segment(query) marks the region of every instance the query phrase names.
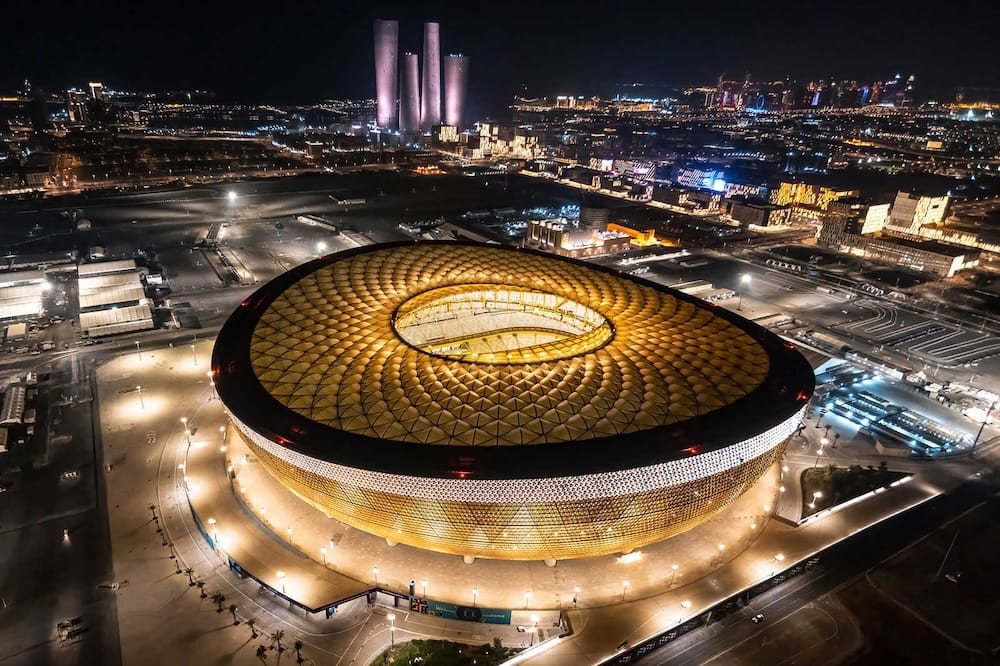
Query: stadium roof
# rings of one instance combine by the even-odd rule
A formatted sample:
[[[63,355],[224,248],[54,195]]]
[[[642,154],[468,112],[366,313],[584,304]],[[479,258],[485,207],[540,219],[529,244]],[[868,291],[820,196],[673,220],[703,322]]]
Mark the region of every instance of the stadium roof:
[[[278,277],[246,300],[220,333],[212,362],[220,395],[237,418],[274,440],[312,456],[365,468],[421,473],[533,476],[533,472],[617,467],[701,453],[753,435],[790,416],[812,392],[812,372],[803,358],[766,330],[695,298],[614,271],[545,254],[471,243],[431,242],[367,247],[321,258]],[[451,327],[444,321],[450,312],[458,323]]]

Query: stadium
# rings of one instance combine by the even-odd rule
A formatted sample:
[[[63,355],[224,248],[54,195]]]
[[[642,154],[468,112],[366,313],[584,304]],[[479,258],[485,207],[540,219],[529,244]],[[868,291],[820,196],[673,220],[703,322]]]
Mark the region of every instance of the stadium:
[[[220,330],[211,361],[216,389],[242,439],[267,470],[287,488],[331,518],[389,541],[466,557],[550,561],[624,552],[676,535],[712,517],[750,488],[775,462],[800,421],[815,384],[810,366],[788,343],[739,316],[686,295],[618,271],[532,251],[472,243],[420,242],[369,246],[323,257],[281,275],[246,299]]]

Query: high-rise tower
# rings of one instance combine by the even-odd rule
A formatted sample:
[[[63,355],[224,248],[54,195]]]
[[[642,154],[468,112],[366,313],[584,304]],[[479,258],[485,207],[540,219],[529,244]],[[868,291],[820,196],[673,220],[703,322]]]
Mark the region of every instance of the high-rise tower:
[[[390,129],[395,128],[397,124],[397,95],[399,91],[397,71],[398,37],[398,21],[392,20],[376,20],[374,26],[376,98],[376,118],[379,128]]]
[[[469,60],[467,56],[451,54],[444,58],[445,124],[461,128],[463,123],[469,72]]]
[[[419,132],[420,124],[419,57],[414,53],[407,52],[402,55],[400,63],[401,71],[401,82],[399,112],[399,128],[401,132],[408,133]]]
[[[440,49],[440,27],[438,22],[426,22],[424,26],[423,61],[422,65],[420,125],[421,129],[425,131],[441,123],[441,72]]]

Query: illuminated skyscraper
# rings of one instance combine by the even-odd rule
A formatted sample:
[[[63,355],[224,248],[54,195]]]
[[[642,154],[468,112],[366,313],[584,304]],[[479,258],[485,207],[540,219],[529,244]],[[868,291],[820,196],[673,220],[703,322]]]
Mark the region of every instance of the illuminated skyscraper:
[[[83,91],[74,89],[66,90],[66,112],[68,121],[72,123],[86,123],[89,118],[87,107],[87,94]]]
[[[469,60],[467,56],[451,54],[445,57],[444,64],[445,119],[445,124],[461,128],[463,123],[468,82]]]
[[[407,132],[411,133],[419,131],[420,127],[419,55],[408,52],[401,55],[401,82],[399,112],[399,128],[401,132]]]
[[[399,90],[398,86],[397,65],[398,41],[398,21],[390,20],[376,20],[374,26],[376,97],[376,118],[379,128],[395,128],[397,124],[397,108],[396,103]]]
[[[422,130],[428,130],[432,127],[441,123],[441,73],[440,50],[440,28],[439,23],[433,22],[424,23],[424,35],[422,72],[420,125]]]

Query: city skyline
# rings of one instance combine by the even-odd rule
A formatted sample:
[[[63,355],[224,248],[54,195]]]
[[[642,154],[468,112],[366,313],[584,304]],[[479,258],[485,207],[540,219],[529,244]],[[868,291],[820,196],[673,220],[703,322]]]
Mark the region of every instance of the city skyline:
[[[211,8],[181,8],[162,16],[140,8],[108,17],[66,8],[49,22],[28,22],[0,48],[17,65],[0,74],[1,89],[14,91],[25,78],[50,92],[101,79],[111,87],[141,91],[208,88],[235,102],[306,103],[329,98],[374,98],[371,24],[378,18],[400,21],[399,50],[421,53],[424,22],[441,24],[440,54],[461,53],[475,61],[476,75],[470,80],[469,111],[472,116],[496,113],[516,95],[535,97],[560,94],[612,95],[615,85],[636,81],[679,86],[712,83],[721,75],[739,81],[748,73],[756,80],[887,79],[897,73],[916,75],[923,96],[948,99],[956,86],[999,86],[1000,78],[990,63],[987,8],[951,6],[953,11],[931,15],[899,6],[869,8],[846,6],[833,15],[784,3],[763,3],[751,14],[730,3],[717,5],[710,16],[690,9],[645,7],[624,15],[561,3],[535,7],[514,3],[499,7],[480,20],[477,13],[429,2],[417,7],[388,3],[369,8],[308,8],[295,15],[260,21],[258,16],[215,5]],[[149,39],[141,27],[154,20],[161,36]]]

